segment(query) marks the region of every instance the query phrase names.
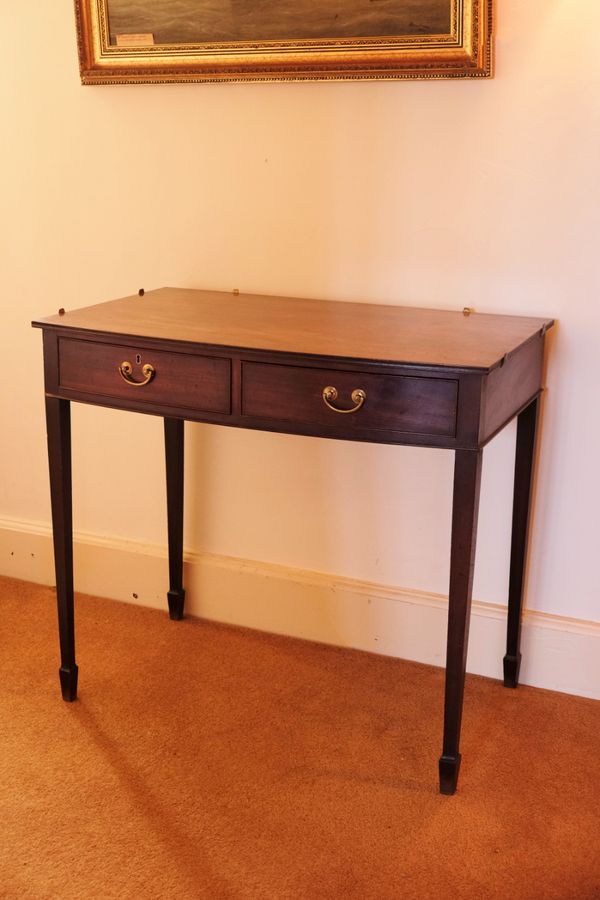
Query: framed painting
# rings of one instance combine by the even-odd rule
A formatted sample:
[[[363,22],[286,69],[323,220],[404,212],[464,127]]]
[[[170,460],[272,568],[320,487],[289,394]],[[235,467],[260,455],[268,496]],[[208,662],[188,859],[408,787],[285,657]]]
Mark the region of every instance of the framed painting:
[[[84,84],[161,82],[430,78],[491,76],[492,60],[492,0],[279,0],[75,0],[81,77]]]

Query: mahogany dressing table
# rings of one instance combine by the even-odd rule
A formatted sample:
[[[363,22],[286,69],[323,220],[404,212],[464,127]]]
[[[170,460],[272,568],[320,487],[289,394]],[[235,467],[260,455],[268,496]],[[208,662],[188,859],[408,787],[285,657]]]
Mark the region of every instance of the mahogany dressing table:
[[[158,415],[164,418],[169,552],[168,612],[173,620],[183,618],[183,427],[186,420],[328,438],[445,448],[455,452],[443,747],[439,767],[441,793],[455,793],[461,758],[459,750],[483,446],[512,419],[518,416],[504,684],[517,687],[520,663],[520,629],[539,398],[542,387],[544,337],[553,320],[424,309],[164,288],[33,321],[43,332],[47,426],[61,659],[59,674],[63,699],[76,699],[78,674],[74,644],[70,400]]]

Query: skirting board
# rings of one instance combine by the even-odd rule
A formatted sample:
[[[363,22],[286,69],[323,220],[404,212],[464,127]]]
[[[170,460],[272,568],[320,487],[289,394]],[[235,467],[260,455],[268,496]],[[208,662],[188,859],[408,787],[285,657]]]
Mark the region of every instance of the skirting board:
[[[265,563],[209,554],[185,553],[186,613],[195,616],[271,632],[443,666],[445,661],[447,597]],[[600,624],[526,611],[523,622],[521,683],[600,700]],[[166,550],[162,547],[80,533],[75,535],[75,586],[81,592],[166,610],[167,572]],[[54,584],[51,532],[47,525],[0,519],[0,574],[47,585]],[[473,601],[467,671],[501,679],[506,627],[506,607]]]

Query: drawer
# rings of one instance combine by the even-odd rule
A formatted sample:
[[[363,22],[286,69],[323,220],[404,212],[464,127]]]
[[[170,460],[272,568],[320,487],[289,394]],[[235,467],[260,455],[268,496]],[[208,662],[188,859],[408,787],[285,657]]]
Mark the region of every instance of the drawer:
[[[407,375],[382,374],[245,362],[242,369],[242,413],[246,416],[314,426],[325,426],[344,433],[375,431],[415,433],[453,437],[456,433],[458,380]],[[335,388],[337,398],[330,392],[328,406],[322,394],[326,388]],[[352,394],[357,391],[364,391],[364,399],[358,394]]]
[[[114,398],[152,405],[158,404],[189,409],[229,414],[231,410],[231,367],[229,359],[159,350],[148,350],[133,344],[111,344],[68,338],[59,338],[59,387],[100,397]],[[149,364],[153,371],[147,375],[143,369]],[[122,363],[130,363],[130,373]]]

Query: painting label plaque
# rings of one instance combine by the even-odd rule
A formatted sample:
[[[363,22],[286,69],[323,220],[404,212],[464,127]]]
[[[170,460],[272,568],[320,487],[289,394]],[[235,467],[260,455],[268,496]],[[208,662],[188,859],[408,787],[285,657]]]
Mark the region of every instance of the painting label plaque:
[[[132,47],[149,46],[154,45],[155,42],[152,34],[141,34],[131,33],[121,34],[117,33],[115,36],[116,45],[120,47]]]

